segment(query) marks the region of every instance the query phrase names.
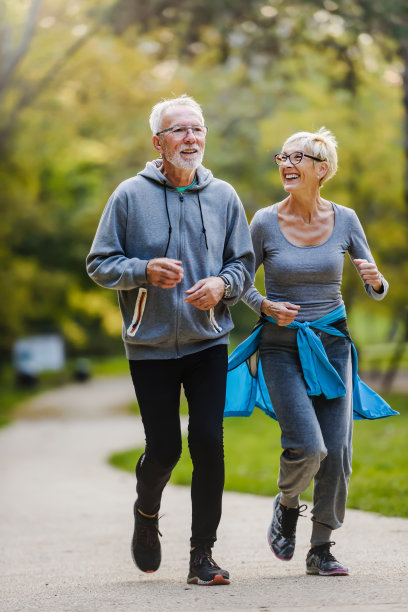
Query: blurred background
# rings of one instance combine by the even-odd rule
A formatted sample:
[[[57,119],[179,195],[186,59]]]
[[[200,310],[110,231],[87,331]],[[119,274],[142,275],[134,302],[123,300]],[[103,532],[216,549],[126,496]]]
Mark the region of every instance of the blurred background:
[[[390,388],[397,372],[408,368],[406,349],[408,337],[407,287],[408,283],[408,4],[403,0],[65,0],[0,0],[0,380],[4,386],[12,379],[22,385],[34,384],[40,372],[56,371],[85,380],[103,359],[126,365],[121,339],[121,321],[115,292],[96,287],[85,273],[85,260],[106,201],[119,182],[137,173],[154,155],[148,121],[151,107],[161,99],[187,93],[201,102],[209,131],[204,163],[217,176],[232,183],[240,195],[250,221],[255,211],[282,198],[283,193],[273,157],[287,136],[298,130],[314,131],[323,125],[333,131],[339,143],[339,172],[323,189],[323,196],[357,210],[378,265],[392,286],[386,300],[379,305],[368,298],[350,261],[346,260],[343,292],[362,367],[380,377],[383,388]],[[236,328],[232,346],[247,335],[257,317],[241,304],[231,309]],[[35,354],[55,356],[39,365]],[[256,280],[262,291],[262,274]]]

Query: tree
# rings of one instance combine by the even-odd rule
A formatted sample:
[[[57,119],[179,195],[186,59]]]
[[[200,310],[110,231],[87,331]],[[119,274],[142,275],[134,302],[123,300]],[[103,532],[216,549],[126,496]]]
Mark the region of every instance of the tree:
[[[403,200],[405,207],[398,217],[403,227],[403,239],[396,244],[392,244],[385,258],[399,271],[395,278],[397,286],[395,291],[394,306],[394,318],[402,324],[402,332],[386,373],[383,379],[383,388],[389,391],[405,350],[405,344],[408,340],[408,310],[405,287],[408,279],[408,271],[407,267],[408,253],[407,237],[408,233],[408,4],[403,0],[392,0],[385,2],[378,0],[341,0],[334,2],[329,1],[325,3],[326,11],[321,11],[321,19],[323,23],[330,22],[332,16],[342,19],[347,26],[347,30],[355,40],[365,41],[365,44],[371,46],[373,41],[382,54],[383,58],[395,64],[395,59],[399,58],[402,67],[401,74],[403,116],[402,137],[401,142],[395,143],[404,151],[405,167],[403,186]],[[328,33],[325,38],[326,44],[334,44]],[[398,73],[394,72],[389,75],[391,79],[398,80]],[[321,3],[313,1],[309,3],[317,9]],[[345,49],[339,45],[339,53],[344,53]]]
[[[161,98],[188,92],[202,103],[210,128],[205,157],[215,174],[234,183],[250,217],[259,208],[279,199],[282,193],[272,157],[285,137],[296,130],[318,128],[323,122],[334,131],[340,142],[341,172],[327,187],[327,197],[356,206],[387,276],[400,274],[398,253],[403,253],[401,181],[402,148],[396,136],[401,108],[396,45],[388,38],[361,37],[349,27],[339,3],[306,1],[228,0],[151,0],[85,0],[79,5],[56,0],[7,1],[3,10],[3,44],[0,51],[0,106],[2,113],[0,167],[4,213],[0,233],[0,281],[7,297],[0,305],[0,354],[6,355],[16,335],[50,328],[61,330],[76,350],[99,349],[109,334],[117,337],[120,326],[114,294],[94,289],[84,272],[84,262],[103,204],[118,182],[137,172],[153,154],[147,122],[151,106]],[[386,111],[389,120],[382,128],[381,140],[372,138],[372,126],[380,123]],[[246,332],[248,314],[244,308],[233,316]],[[402,303],[402,294],[394,291],[384,308]],[[385,88],[383,78],[387,70],[397,79]],[[354,283],[346,280],[345,290],[354,301]],[[367,70],[366,64],[375,60],[379,68]]]
[[[2,118],[0,122],[0,155],[5,154],[6,148],[17,127],[19,118],[22,111],[33,103],[58,75],[71,57],[81,49],[89,39],[101,29],[103,22],[102,18],[93,23],[92,27],[85,27],[82,31],[78,29],[78,34],[55,59],[52,55],[44,71],[35,81],[18,78],[18,70],[29,51],[32,44],[43,0],[31,0],[19,40],[13,44],[14,30],[6,9],[13,14],[11,2],[0,6],[0,36],[2,43],[0,50],[0,114]],[[7,92],[12,89],[14,99],[12,105],[7,104]],[[49,16],[49,22],[52,23],[53,17]]]

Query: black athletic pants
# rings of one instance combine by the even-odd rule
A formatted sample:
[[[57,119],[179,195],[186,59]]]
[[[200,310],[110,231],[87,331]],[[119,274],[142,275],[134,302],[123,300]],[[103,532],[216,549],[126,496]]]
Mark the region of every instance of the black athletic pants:
[[[223,422],[227,365],[227,345],[222,344],[176,359],[144,360],[130,360],[130,369],[145,431],[146,444],[145,451],[139,459],[136,467],[137,487],[137,505],[144,513],[153,514],[159,511],[162,493],[180,456],[182,444],[179,412],[181,384],[183,386],[189,408],[188,443],[193,466],[191,490],[192,506],[192,529],[191,546],[198,546],[205,543],[212,545],[216,539],[216,532],[221,517],[222,497],[224,481]]]

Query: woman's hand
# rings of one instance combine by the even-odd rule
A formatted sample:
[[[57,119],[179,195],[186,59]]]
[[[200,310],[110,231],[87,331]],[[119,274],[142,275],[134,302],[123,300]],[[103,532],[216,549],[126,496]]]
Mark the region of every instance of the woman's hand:
[[[382,287],[382,283],[381,276],[375,263],[371,263],[364,259],[354,259],[354,263],[357,267],[361,276],[365,283],[372,286],[376,292],[380,292]]]
[[[279,326],[284,326],[288,325],[294,321],[298,313],[300,306],[287,302],[274,302],[264,299],[261,306],[261,312],[268,316],[273,317]]]

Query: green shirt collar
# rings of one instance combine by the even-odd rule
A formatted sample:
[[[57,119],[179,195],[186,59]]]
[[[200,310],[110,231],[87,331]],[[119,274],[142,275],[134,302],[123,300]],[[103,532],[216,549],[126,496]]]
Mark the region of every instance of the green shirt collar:
[[[193,181],[190,185],[181,187],[176,187],[177,191],[180,193],[184,192],[186,190],[190,187],[194,185],[197,181],[197,177],[196,174]]]

